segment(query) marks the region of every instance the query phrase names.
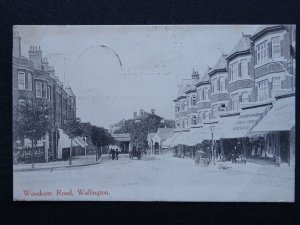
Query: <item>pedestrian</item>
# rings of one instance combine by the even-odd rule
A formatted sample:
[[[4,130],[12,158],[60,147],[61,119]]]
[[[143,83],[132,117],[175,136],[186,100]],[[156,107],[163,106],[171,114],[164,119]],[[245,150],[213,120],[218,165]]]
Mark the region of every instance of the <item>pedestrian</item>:
[[[118,160],[118,155],[119,153],[118,148],[116,148],[116,160]]]
[[[112,160],[116,159],[115,158],[115,151],[113,147],[111,151],[112,153]]]

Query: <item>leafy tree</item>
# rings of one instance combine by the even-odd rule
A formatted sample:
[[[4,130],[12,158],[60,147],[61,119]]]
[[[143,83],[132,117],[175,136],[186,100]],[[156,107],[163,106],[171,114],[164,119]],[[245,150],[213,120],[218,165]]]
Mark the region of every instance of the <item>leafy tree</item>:
[[[102,127],[92,126],[91,131],[91,139],[93,144],[97,147],[96,156],[96,162],[100,156],[102,154],[101,150],[99,153],[99,147],[100,149],[104,146],[108,146],[107,145],[115,143],[113,138],[108,131],[108,130]]]
[[[115,131],[116,134],[125,133],[129,133],[131,138],[134,145],[138,145],[142,147],[142,148],[146,148],[147,146],[147,137],[148,133],[157,132],[158,127],[163,127],[169,123],[170,122],[166,123],[162,120],[162,118],[154,114],[149,114],[148,116],[143,118],[138,121],[132,120],[128,120],[124,121],[123,126],[119,129]]]
[[[31,153],[32,164],[32,168],[34,168],[34,152],[37,148],[36,146],[38,141],[42,139],[48,131],[49,133],[51,128],[50,117],[50,109],[49,105],[45,101],[41,99],[36,99],[38,100],[26,101],[19,105],[16,109],[15,113],[14,130],[16,133],[16,137],[24,140],[26,138],[30,139],[32,144]]]
[[[81,135],[83,131],[82,130],[81,126],[81,122],[80,118],[68,117],[64,120],[64,130],[71,140],[70,149],[69,161],[69,165],[73,164],[72,163],[72,158],[73,142],[74,138]]]

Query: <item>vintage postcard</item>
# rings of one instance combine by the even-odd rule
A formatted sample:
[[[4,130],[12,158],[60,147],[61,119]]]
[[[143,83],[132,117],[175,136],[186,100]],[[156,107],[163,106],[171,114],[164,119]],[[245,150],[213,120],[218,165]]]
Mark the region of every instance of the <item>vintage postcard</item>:
[[[296,26],[289,24],[257,25],[207,25],[71,26],[17,25],[13,27],[13,57],[12,61],[13,97],[13,195],[15,201],[170,201],[201,202],[205,201],[222,202],[294,202],[295,176],[295,116]]]

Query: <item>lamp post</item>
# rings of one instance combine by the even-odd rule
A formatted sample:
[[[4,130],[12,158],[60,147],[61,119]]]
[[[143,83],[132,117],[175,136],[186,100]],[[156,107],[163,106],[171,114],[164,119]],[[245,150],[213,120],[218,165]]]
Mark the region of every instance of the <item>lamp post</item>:
[[[213,136],[215,128],[215,126],[211,125],[210,128],[211,133],[212,137],[211,149],[212,155],[212,161],[215,166],[215,156],[214,145],[213,141],[214,143],[214,137]]]

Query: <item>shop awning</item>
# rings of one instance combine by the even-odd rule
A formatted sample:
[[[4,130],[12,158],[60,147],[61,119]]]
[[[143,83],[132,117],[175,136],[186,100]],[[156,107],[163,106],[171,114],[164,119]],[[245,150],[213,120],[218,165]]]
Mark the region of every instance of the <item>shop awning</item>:
[[[225,139],[238,138],[246,137],[250,131],[265,115],[269,109],[271,105],[265,105],[263,106],[257,106],[249,108],[243,109],[238,117],[234,123],[232,127],[228,127],[225,131],[223,136],[221,137]]]
[[[162,147],[165,148],[169,148],[173,137],[174,137],[175,133],[173,131],[162,144]]]
[[[70,148],[71,142],[71,140],[67,134],[61,129],[59,129],[59,139],[61,143],[61,147],[64,148]],[[88,144],[80,137],[75,137],[72,144],[74,145],[72,146],[80,146],[84,148],[88,146]]]
[[[194,144],[192,144],[189,140],[189,132],[187,131],[183,131],[185,132],[178,132],[174,134],[177,134],[172,141],[170,145],[170,147],[175,147],[173,146],[181,145],[194,146]]]
[[[279,99],[275,102],[273,107],[268,113],[257,125],[251,132],[262,132],[267,131],[265,132],[280,131],[289,131],[294,125],[295,127],[295,97],[293,96],[291,97],[283,98]]]

